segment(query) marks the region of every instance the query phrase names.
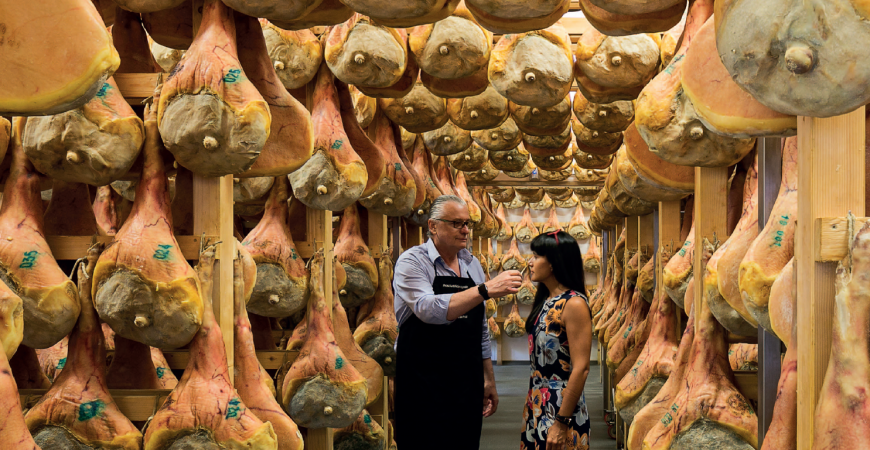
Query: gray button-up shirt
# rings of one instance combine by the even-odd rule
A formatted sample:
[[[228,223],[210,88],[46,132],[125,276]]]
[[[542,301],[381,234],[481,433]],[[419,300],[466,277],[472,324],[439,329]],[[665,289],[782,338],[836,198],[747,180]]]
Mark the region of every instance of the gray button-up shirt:
[[[448,324],[452,322],[447,319],[449,301],[452,294],[434,294],[433,285],[435,276],[469,276],[477,284],[483,283],[485,279],[481,264],[467,249],[460,250],[458,255],[460,275],[448,267],[431,240],[405,251],[396,262],[393,282],[395,314],[400,327],[410,317],[412,313],[425,323],[434,324]],[[491,359],[491,351],[487,319],[484,314],[482,326],[482,359]]]

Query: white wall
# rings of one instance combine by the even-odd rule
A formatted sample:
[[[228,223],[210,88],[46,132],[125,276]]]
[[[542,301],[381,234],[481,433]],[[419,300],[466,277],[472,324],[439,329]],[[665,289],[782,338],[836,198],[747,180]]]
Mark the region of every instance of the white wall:
[[[510,338],[503,334],[501,340],[504,347],[502,357],[503,361],[528,361],[529,357],[528,350],[528,340],[526,336],[519,338]],[[561,227],[566,228],[575,211],[575,208],[556,208]],[[545,223],[549,219],[550,209],[538,211],[531,210],[532,221],[538,225]],[[522,218],[523,208],[506,210],[508,223],[518,223]],[[598,273],[586,273],[586,285],[592,285],[597,283],[596,277]],[[519,304],[519,312],[525,319],[530,312],[532,306]],[[526,255],[531,253],[529,244],[519,243],[520,254]],[[581,254],[585,254],[588,247],[588,240],[579,242]],[[499,316],[507,316],[510,312],[510,306],[500,307]],[[492,341],[493,347],[493,361],[497,360],[498,345],[497,341]],[[587,220],[592,211],[584,209],[584,214]],[[509,241],[504,243],[506,251],[510,243]],[[493,248],[493,253],[497,255],[497,248]]]

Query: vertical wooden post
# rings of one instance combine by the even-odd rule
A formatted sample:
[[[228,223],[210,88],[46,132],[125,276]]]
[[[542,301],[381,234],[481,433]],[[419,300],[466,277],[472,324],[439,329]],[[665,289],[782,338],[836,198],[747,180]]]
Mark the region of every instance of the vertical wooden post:
[[[761,446],[772,419],[774,407],[778,392],[778,385],[781,369],[781,342],[778,337],[759,326],[758,331],[758,356],[759,360],[758,381],[758,388],[759,398],[757,412],[759,437],[758,442]],[[781,138],[767,138],[757,140],[758,162],[758,224],[760,232],[766,224],[777,196],[781,180],[782,155],[781,150]]]
[[[857,216],[865,216],[865,108],[861,107],[852,113],[836,117],[821,119],[806,117],[798,117],[798,208],[795,243],[797,298],[798,355],[798,390],[797,441],[799,450],[811,450],[813,443],[815,410],[830,356],[832,333],[832,318],[834,314],[834,282],[836,263],[815,262],[813,247],[815,218],[844,216],[850,211]]]
[[[194,216],[194,234],[199,235],[220,236],[220,241],[215,270],[216,275],[212,300],[214,314],[222,333],[227,359],[231,383],[234,369],[233,347],[233,291],[232,287],[233,271],[233,261],[235,254],[235,238],[233,232],[233,215],[232,176],[228,175],[220,178],[205,178],[194,174],[193,184]]]
[[[332,309],[333,293],[334,259],[334,253],[332,219],[332,211],[317,210],[308,208],[307,213],[309,237],[314,251],[324,250],[324,287],[326,308]],[[306,441],[306,448],[313,450],[332,450],[334,429],[325,428],[323,429],[309,429]]]
[[[388,241],[388,233],[387,216],[369,211],[368,214],[368,239],[367,244],[374,258],[379,258],[382,256],[381,252],[386,250],[390,244]]]
[[[638,250],[640,232],[639,231],[639,223],[638,216],[630,216],[625,219],[626,225],[626,242],[625,246],[626,250]]]
[[[655,254],[656,245],[654,233],[655,226],[654,221],[655,212],[647,215],[638,217],[638,249],[641,251],[646,251],[648,256],[651,256]]]
[[[694,220],[695,228],[693,275],[695,277],[694,304],[695,311],[699,310],[701,304],[703,291],[701,285],[705,268],[702,264],[703,242],[704,237],[713,242],[714,236],[722,242],[727,238],[727,186],[729,175],[727,168],[695,168]],[[695,316],[697,328],[699,316]]]

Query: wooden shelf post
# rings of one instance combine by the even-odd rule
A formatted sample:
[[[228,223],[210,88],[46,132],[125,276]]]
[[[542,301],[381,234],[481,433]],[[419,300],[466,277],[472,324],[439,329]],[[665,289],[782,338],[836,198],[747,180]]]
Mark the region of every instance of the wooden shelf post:
[[[823,119],[798,117],[798,207],[795,243],[797,298],[798,353],[798,388],[797,441],[799,450],[809,450],[813,447],[815,410],[829,360],[832,336],[832,319],[834,312],[834,283],[836,264],[829,262],[815,262],[813,245],[817,232],[817,217],[843,217],[850,211],[857,217],[865,216],[865,108],[862,107],[846,115]]]

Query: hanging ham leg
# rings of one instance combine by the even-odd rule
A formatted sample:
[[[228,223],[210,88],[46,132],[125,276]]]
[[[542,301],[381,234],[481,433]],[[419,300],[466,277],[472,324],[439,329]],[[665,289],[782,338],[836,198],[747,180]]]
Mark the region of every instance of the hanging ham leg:
[[[114,236],[121,224],[116,203],[121,197],[114,191],[110,185],[99,187],[92,207],[93,209],[99,231],[101,235]]]
[[[866,224],[850,238],[848,255],[838,264],[835,282],[836,292],[833,316],[833,333],[830,358],[815,413],[813,450],[870,448],[870,429],[866,425],[870,420],[870,411],[865,394],[870,388],[870,352],[866,330],[870,321],[870,304],[867,300],[867,286],[866,275],[870,269],[870,225]],[[848,231],[852,232],[854,225],[850,223]]]
[[[337,295],[339,289],[335,288],[332,314],[334,335],[337,343],[347,359],[366,380],[367,389],[367,405],[374,403],[382,394],[384,373],[379,363],[373,359],[354,341],[347,315]]]
[[[76,327],[70,336],[67,363],[51,388],[25,416],[25,421],[36,442],[44,449],[91,447],[132,449],[141,447],[142,434],[121,412],[109,393],[105,373],[106,353],[102,329],[90,297],[92,277],[102,246],[98,244],[89,249],[86,261],[78,270],[79,292],[82,304],[82,310]]]
[[[739,284],[741,296],[744,304],[754,319],[768,331],[774,332],[771,325],[768,305],[771,286],[794,254],[794,238],[796,230],[796,222],[798,195],[797,189],[798,177],[797,157],[798,151],[797,136],[784,140],[782,155],[782,178],[779,192],[767,222],[745,255],[739,269]]]
[[[369,302],[361,306],[358,317],[359,324],[353,334],[354,341],[371,357],[380,364],[386,376],[395,376],[396,364],[396,354],[394,345],[398,335],[398,325],[394,309],[394,299],[392,289],[393,266],[389,255],[391,251],[386,251],[381,256],[378,270],[379,282],[374,298]]]
[[[40,362],[34,349],[23,345],[20,345],[9,363],[11,367],[13,376],[19,389],[47,389],[51,387],[51,382],[43,372],[40,366]]]
[[[108,387],[112,389],[173,389],[177,384],[177,380],[170,370],[158,370],[152,359],[150,349],[147,345],[115,335],[115,353],[107,372]]]
[[[614,400],[621,417],[629,424],[633,421],[636,414],[656,396],[674,370],[678,347],[676,323],[677,319],[677,308],[661,286],[656,293],[650,312],[651,329],[649,337],[634,365],[618,383]],[[663,264],[671,257],[663,248],[660,254]]]
[[[6,356],[4,352],[0,352],[0,410],[5,411],[0,417],[0,448],[20,450],[40,450],[40,447],[36,444],[25,423],[22,411],[18,389]]]
[[[336,450],[384,450],[387,440],[387,435],[383,428],[377,422],[373,420],[368,411],[364,409],[356,420],[349,426],[335,431],[333,442]]]
[[[193,270],[184,258],[174,237],[166,177],[160,153],[162,148],[153,104],[146,108],[145,119],[147,136],[144,150],[144,165],[132,211],[115,237],[114,241],[101,255],[94,274],[93,292],[96,308],[101,318],[119,335],[157,348],[177,348],[190,342],[202,320],[203,308],[198,281]]]
[[[347,308],[358,307],[373,297],[378,287],[378,276],[376,266],[369,249],[361,235],[360,226],[360,219],[356,204],[352,204],[344,210],[341,219],[340,227],[335,245],[335,254],[342,265],[347,275],[347,282],[345,286],[340,292],[341,302]]]
[[[238,58],[233,12],[219,0],[206,0],[202,7],[202,22],[197,36],[167,80],[159,98],[157,117],[163,142],[180,164],[199,175],[212,177],[241,172],[250,168],[262,150],[270,134],[271,118],[269,107],[243,70]]]
[[[692,345],[691,355],[684,379],[667,412],[645,437],[643,447],[648,450],[713,448],[751,450],[758,447],[758,419],[750,404],[734,385],[734,376],[728,361],[727,332],[715,319],[703,298],[697,312],[697,327]],[[705,238],[704,247],[712,245]]]
[[[614,372],[634,348],[635,339],[640,337],[642,333],[641,324],[645,319],[650,309],[650,304],[643,299],[640,293],[639,289],[635,288],[632,297],[630,308],[627,313],[628,317],[610,340],[607,350],[607,365]]]
[[[302,450],[304,445],[301,433],[296,425],[283,410],[275,398],[273,382],[260,364],[255,352],[254,338],[245,305],[245,284],[240,261],[235,259],[233,280],[235,321],[234,334],[234,386],[242,402],[249,406],[251,412],[261,420],[271,422],[277,436],[279,450]]]
[[[264,215],[257,225],[245,238],[242,245],[252,256],[257,266],[256,283],[253,287],[253,293],[246,307],[256,314],[271,317],[286,317],[303,310],[309,297],[308,273],[304,263],[295,246],[288,222],[288,183],[286,177],[276,177],[268,198]]]
[[[693,278],[693,257],[695,249],[694,236],[695,238],[694,225],[694,219],[687,238],[682,247],[670,260],[663,270],[663,284],[664,288],[673,301],[682,308],[684,305],[684,300],[689,281]]]
[[[75,286],[58,266],[44,237],[43,206],[40,194],[39,177],[23,152],[21,140],[26,120],[16,118],[11,149],[11,163],[9,176],[6,180],[0,216],[0,278],[14,294],[20,296],[24,307],[24,320],[23,343],[34,348],[48,348],[70,333],[79,315],[80,305]]]
[[[43,218],[47,235],[83,236],[98,234],[98,226],[90,198],[88,186],[81,183],[70,183],[54,179],[52,186],[52,198],[49,202]]]
[[[284,408],[298,425],[310,428],[341,428],[351,425],[363,410],[366,402],[366,379],[354,368],[338,345],[333,330],[331,309],[326,308],[324,288],[323,253],[318,252],[311,258],[311,296],[309,300],[304,341],[298,357],[292,364],[284,378],[282,393]]]
[[[145,436],[145,449],[163,450],[173,448],[210,448],[227,447],[277,449],[277,438],[272,425],[257,418],[239,397],[230,383],[223,337],[214,316],[211,301],[214,278],[215,245],[205,247],[202,252],[197,270],[202,288],[204,303],[203,323],[191,342],[189,363],[178,385],[152,419]]]
[[[658,393],[634,414],[630,427],[626,447],[631,450],[639,450],[643,448],[644,439],[653,427],[663,419],[665,414],[670,414],[670,409],[684,379],[692,349],[692,343],[695,333],[694,313],[689,313],[687,324],[679,344],[673,366],[663,385],[659,388]],[[670,299],[665,298],[666,302]]]
[[[777,396],[772,419],[764,440],[761,450],[784,450],[797,448],[797,357],[797,327],[793,326],[790,332],[790,342],[782,362],[781,372],[777,390]],[[796,311],[792,310],[792,316],[796,316]]]

